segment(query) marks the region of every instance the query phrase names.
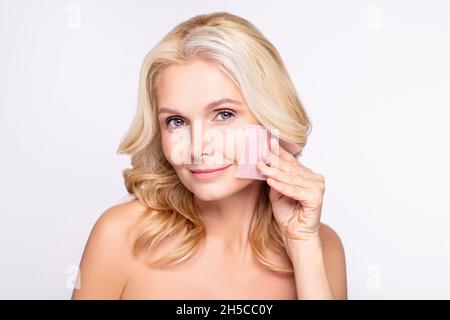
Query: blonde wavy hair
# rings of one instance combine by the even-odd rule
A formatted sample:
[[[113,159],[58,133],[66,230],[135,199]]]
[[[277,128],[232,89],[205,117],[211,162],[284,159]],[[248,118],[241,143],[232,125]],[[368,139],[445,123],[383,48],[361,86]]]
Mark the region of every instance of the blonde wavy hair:
[[[290,142],[299,144],[303,149],[311,129],[310,122],[282,60],[274,45],[249,21],[241,17],[225,12],[197,15],[177,25],[145,56],[140,73],[140,80],[137,112],[128,131],[121,141],[117,154],[130,154],[132,168],[124,169],[123,175],[127,191],[149,209],[139,222],[141,229],[134,243],[134,252],[143,249],[148,253],[176,232],[186,230],[175,249],[150,262],[154,266],[180,263],[192,256],[205,235],[205,228],[193,205],[193,195],[180,181],[174,169],[163,154],[160,129],[157,120],[157,102],[156,95],[159,78],[167,66],[185,64],[199,58],[212,62],[229,76],[241,91],[251,112],[269,131],[276,128],[280,137]],[[269,196],[269,187],[265,183],[261,195],[258,201],[255,224],[251,234],[250,242],[259,262],[274,271],[285,272],[293,272],[292,268],[286,269],[270,261],[267,254],[269,247],[284,256],[286,252],[279,228],[273,216]]]

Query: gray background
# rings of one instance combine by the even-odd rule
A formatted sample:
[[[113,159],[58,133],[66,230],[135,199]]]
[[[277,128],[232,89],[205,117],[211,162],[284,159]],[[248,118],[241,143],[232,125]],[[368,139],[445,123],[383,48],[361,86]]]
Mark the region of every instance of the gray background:
[[[70,297],[77,267],[90,230],[100,214],[127,196],[120,171],[129,166],[129,158],[114,153],[135,112],[139,69],[145,54],[176,24],[194,15],[225,10],[249,19],[276,45],[315,125],[301,162],[327,178],[323,220],[340,233],[347,255],[349,294],[350,299],[450,298],[450,240],[448,235],[450,206],[449,197],[450,129],[447,125],[450,103],[450,6],[448,1],[108,1],[34,1],[0,0],[0,140],[1,144],[0,215],[0,299],[65,299]]]

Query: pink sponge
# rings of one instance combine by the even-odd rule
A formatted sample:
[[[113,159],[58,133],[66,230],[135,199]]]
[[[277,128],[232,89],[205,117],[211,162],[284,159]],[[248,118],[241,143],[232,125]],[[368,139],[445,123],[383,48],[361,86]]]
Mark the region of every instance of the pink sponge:
[[[244,142],[240,151],[240,154],[238,168],[236,172],[235,177],[239,178],[250,179],[267,180],[267,177],[261,174],[259,169],[255,166],[259,162],[263,162],[263,154],[269,150],[269,145],[270,139],[277,139],[279,138],[267,130],[264,126],[252,124],[246,124],[244,127]],[[288,142],[282,139],[278,139],[280,146],[292,154],[297,154],[301,149],[300,145]]]

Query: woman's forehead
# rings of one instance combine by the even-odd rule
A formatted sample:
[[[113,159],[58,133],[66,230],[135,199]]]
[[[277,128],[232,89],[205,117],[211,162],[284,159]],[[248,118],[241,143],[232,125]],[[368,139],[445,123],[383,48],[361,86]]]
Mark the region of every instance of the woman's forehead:
[[[186,110],[194,108],[202,109],[213,102],[222,99],[228,99],[238,101],[243,103],[243,99],[239,90],[231,79],[213,64],[201,61],[196,61],[191,63],[183,65],[173,65],[165,69],[162,73],[158,83],[158,106],[161,108],[167,108],[179,110]]]

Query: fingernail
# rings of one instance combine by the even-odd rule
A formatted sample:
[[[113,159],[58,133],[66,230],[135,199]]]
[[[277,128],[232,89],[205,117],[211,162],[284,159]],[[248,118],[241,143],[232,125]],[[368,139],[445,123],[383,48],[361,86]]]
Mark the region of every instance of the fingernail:
[[[265,163],[269,163],[270,162],[270,158],[268,153],[264,152],[262,155],[262,157]]]
[[[261,171],[268,175],[270,175],[275,174],[275,170],[273,168],[265,167],[261,167]]]

